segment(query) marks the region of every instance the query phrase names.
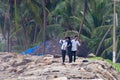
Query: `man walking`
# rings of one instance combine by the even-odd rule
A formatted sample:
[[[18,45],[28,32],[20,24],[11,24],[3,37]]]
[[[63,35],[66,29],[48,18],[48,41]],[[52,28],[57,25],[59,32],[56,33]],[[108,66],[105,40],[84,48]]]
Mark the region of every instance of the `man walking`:
[[[61,48],[62,56],[62,64],[65,65],[64,61],[65,62],[66,51],[67,45],[67,37],[63,38],[65,39],[59,41],[60,44],[62,44]]]
[[[74,58],[74,63],[76,61],[76,57],[77,47],[81,45],[78,40],[78,36],[75,36],[73,40],[71,41],[72,43],[72,55]]]
[[[72,51],[71,53],[72,45],[71,38],[70,37],[66,37],[68,38],[67,43],[67,48],[69,60],[69,63],[73,62],[72,61]]]

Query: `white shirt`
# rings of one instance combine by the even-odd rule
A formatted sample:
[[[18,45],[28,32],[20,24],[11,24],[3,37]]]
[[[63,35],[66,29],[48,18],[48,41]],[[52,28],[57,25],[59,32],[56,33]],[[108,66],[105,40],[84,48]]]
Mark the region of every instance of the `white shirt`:
[[[62,50],[66,50],[67,46],[67,42],[64,40],[60,40],[59,43],[62,44],[61,49]]]
[[[74,40],[74,39],[70,42],[72,42],[72,51],[77,51],[77,47],[81,45],[80,44],[78,40]]]

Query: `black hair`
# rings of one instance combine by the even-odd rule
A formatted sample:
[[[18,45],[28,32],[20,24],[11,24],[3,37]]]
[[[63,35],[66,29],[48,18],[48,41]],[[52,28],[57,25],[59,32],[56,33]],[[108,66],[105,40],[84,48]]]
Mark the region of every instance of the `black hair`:
[[[76,34],[74,37],[78,37]]]
[[[67,36],[68,40],[72,40],[70,39],[72,38],[68,37]]]
[[[66,40],[68,37],[65,37]]]

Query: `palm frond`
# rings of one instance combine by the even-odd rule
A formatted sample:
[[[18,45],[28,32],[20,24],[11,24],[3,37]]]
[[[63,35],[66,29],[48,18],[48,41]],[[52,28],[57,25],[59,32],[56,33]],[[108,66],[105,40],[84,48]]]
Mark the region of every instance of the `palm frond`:
[[[105,26],[101,26],[94,29],[92,33],[93,34],[92,37],[93,38],[97,37],[96,38],[98,37],[102,37],[108,29],[108,28],[112,26],[107,25]]]
[[[52,25],[48,25],[46,31],[48,35],[49,33],[49,37],[53,38],[57,38],[61,36],[59,34],[63,32],[64,30],[61,26],[60,24],[50,24]]]
[[[106,53],[106,50],[108,52],[112,52],[112,45],[110,46],[104,50],[103,51],[101,54],[102,58]]]
[[[60,38],[61,37],[69,36],[72,37],[79,34],[78,33],[78,32],[74,30],[70,31],[66,31],[59,34]]]

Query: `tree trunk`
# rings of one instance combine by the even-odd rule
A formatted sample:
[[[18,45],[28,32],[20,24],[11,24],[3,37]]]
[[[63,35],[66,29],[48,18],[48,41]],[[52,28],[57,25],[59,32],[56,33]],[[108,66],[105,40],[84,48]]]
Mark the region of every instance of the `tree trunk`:
[[[97,57],[102,44],[105,39],[105,38],[110,31],[112,27],[110,27],[105,34],[100,42],[98,47],[96,51],[96,55]]]
[[[10,16],[9,9],[10,11],[10,7],[9,5],[7,12],[5,14],[4,27],[5,39],[6,51],[9,52],[11,51],[10,46],[10,29],[11,25],[10,20]]]
[[[76,0],[73,0],[72,5],[72,12],[73,16],[76,16],[76,4],[75,6]]]
[[[28,43],[26,31],[24,25],[24,24],[21,25],[22,29],[23,38],[24,48],[25,49],[29,48],[28,47]]]
[[[85,20],[85,17],[87,12],[88,4],[87,6],[88,0],[84,0],[84,12],[82,22],[81,22],[79,30],[78,35],[80,38],[80,34]]]
[[[43,20],[44,24],[43,22],[44,29],[43,34],[43,44],[44,42],[43,54],[45,54],[45,50],[46,44],[45,46],[46,38],[46,15],[45,4],[45,0],[42,0],[43,11],[43,15],[44,17],[43,18],[44,22]]]
[[[7,32],[6,35],[6,41],[5,39],[6,43],[5,41],[6,45],[6,51],[9,52],[9,32]]]
[[[34,35],[33,44],[37,42],[36,41],[37,31],[38,25],[36,23]]]

